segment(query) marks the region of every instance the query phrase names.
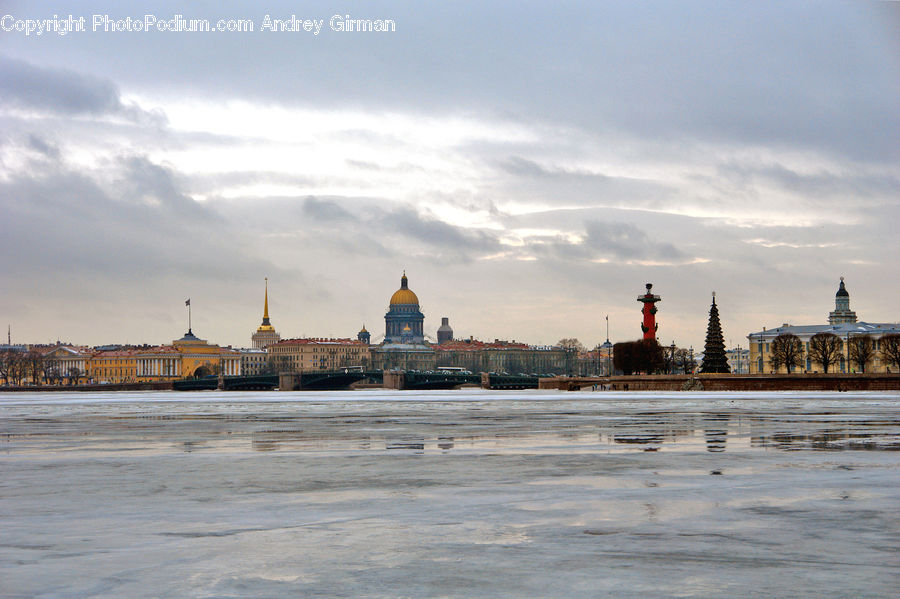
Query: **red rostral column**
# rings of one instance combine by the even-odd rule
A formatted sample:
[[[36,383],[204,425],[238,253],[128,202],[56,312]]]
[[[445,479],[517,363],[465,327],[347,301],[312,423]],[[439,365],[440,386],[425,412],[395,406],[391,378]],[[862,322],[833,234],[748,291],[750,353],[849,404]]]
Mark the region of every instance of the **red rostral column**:
[[[646,283],[647,294],[637,297],[637,301],[644,303],[643,304],[642,312],[643,316],[643,321],[641,326],[643,333],[643,339],[655,339],[658,326],[655,321],[655,315],[657,311],[655,303],[661,300],[660,296],[651,293],[652,283]]]

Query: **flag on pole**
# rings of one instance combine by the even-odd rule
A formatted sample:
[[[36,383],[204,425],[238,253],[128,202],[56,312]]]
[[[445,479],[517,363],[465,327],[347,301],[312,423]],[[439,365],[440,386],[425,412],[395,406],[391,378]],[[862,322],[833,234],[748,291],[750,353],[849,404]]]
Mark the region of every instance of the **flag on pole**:
[[[185,306],[190,306],[190,299],[188,298],[185,302]]]

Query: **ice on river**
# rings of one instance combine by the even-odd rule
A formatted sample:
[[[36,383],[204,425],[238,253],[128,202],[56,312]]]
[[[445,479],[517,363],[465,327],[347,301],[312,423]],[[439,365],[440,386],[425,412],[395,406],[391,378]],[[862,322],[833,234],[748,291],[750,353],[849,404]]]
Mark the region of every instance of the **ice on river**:
[[[0,596],[5,597],[801,597],[891,597],[900,586],[900,393],[597,393],[456,391],[404,392],[374,390],[346,392],[0,394]]]

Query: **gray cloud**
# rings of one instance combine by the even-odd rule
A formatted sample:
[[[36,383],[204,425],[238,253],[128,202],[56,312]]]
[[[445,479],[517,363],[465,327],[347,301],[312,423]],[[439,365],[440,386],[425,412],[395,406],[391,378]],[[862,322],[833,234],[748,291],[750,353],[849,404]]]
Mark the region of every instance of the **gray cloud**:
[[[356,221],[357,219],[335,202],[331,200],[323,200],[312,197],[308,197],[303,202],[303,210],[304,214],[312,218],[322,221],[331,221],[335,222],[346,221]]]
[[[43,61],[72,49],[86,72],[104,72],[121,84],[140,89],[183,90],[193,95],[298,105],[446,113],[476,113],[499,119],[563,123],[601,135],[614,132],[656,143],[774,144],[878,161],[896,161],[900,115],[895,111],[900,60],[894,31],[899,9],[891,3],[821,3],[811,15],[807,3],[795,2],[747,7],[711,1],[689,3],[575,3],[509,6],[504,3],[481,3],[476,12],[435,4],[411,12],[405,2],[369,2],[357,14],[390,16],[398,20],[398,32],[384,36],[281,36],[264,34],[219,36],[212,53],[208,36],[171,36],[161,43],[159,36],[71,36],[42,39],[39,46],[19,37],[6,40],[9,55]],[[245,16],[234,6],[197,4],[187,17]],[[69,106],[109,106],[111,95],[100,90],[69,98]],[[307,59],[302,76],[285,77],[281,61],[300,54]],[[331,14],[334,5],[323,1],[304,4],[308,14]],[[273,1],[266,10],[289,14],[293,4]]]
[[[123,109],[117,88],[108,81],[62,69],[41,68],[19,60],[0,59],[0,96],[5,101],[22,108],[45,110],[55,113],[74,114],[94,114],[118,113]]]
[[[20,60],[0,58],[0,102],[16,108],[59,115],[76,116],[82,115],[99,116],[109,115],[150,122],[163,122],[165,117],[160,113],[149,113],[134,105],[127,105],[122,102],[118,88],[108,80],[65,69],[42,67]]]
[[[589,221],[585,223],[586,235],[584,243],[586,247],[605,255],[621,259],[647,259],[674,262],[682,260],[686,257],[684,253],[669,243],[661,243],[652,239],[643,231],[631,224],[620,222],[609,222]]]
[[[55,161],[60,159],[61,155],[59,148],[54,144],[47,141],[37,135],[30,134],[27,139],[27,146],[32,149],[38,152],[47,158]]]

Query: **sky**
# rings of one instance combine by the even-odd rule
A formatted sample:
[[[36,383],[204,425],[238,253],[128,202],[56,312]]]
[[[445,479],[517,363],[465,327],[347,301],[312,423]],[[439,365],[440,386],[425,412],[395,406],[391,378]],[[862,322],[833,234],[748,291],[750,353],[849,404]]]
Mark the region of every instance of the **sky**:
[[[824,323],[843,275],[854,311],[868,322],[898,322],[900,180],[900,4],[853,2],[269,2],[77,2],[0,2],[0,311],[15,343],[168,343],[187,331],[186,299],[191,298],[193,332],[213,343],[246,347],[260,322],[265,281],[268,277],[270,317],[282,337],[353,337],[364,324],[380,342],[385,310],[404,270],[420,300],[430,338],[446,315],[457,337],[549,344],[573,336],[590,348],[608,338],[614,342],[640,338],[640,296],[647,281],[662,298],[657,316],[661,343],[703,348],[712,291],[716,297],[727,345],[746,344],[746,335],[766,327]],[[251,22],[254,31],[165,31],[180,18]],[[330,24],[351,20],[393,21],[393,31],[337,31]],[[85,30],[68,32],[54,21],[39,34],[28,21],[63,19],[84,19]],[[263,26],[292,18],[314,21],[310,31],[273,31]],[[132,31],[104,27],[130,16]],[[137,32],[150,18],[157,26]]]

